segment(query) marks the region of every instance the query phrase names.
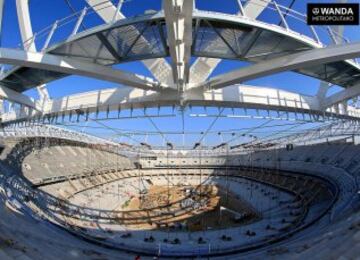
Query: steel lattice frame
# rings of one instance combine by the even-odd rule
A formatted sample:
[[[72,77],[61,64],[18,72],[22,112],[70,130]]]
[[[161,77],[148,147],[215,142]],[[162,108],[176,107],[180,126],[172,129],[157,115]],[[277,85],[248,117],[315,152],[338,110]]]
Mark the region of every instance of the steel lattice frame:
[[[57,21],[37,34],[33,34],[28,1],[16,0],[17,11],[24,50],[0,48],[0,63],[15,65],[11,70],[2,74],[0,89],[0,96],[4,99],[21,106],[17,109],[2,114],[2,121],[8,124],[38,120],[56,120],[60,117],[96,113],[138,108],[144,109],[154,107],[182,107],[195,106],[229,108],[261,109],[266,111],[287,112],[311,115],[315,118],[337,118],[345,120],[358,120],[359,112],[356,107],[349,105],[348,100],[358,96],[360,88],[356,74],[360,71],[360,67],[355,58],[360,56],[360,43],[350,43],[343,37],[341,28],[334,28],[327,33],[335,45],[325,46],[314,28],[310,26],[312,37],[294,31],[289,26],[288,19],[306,19],[303,15],[269,0],[258,0],[245,3],[238,1],[239,9],[238,14],[234,15],[214,13],[197,10],[194,1],[164,1],[162,11],[133,18],[126,18],[121,12],[123,1],[114,6],[111,1],[87,0],[89,6],[70,17],[74,22],[74,29],[66,40],[56,44],[51,44],[52,35],[61,25],[62,21]],[[115,57],[121,53],[110,44],[109,32],[126,25],[138,35],[125,53],[135,53],[138,44],[151,44],[145,34],[147,26],[156,26],[159,30],[159,36],[164,48],[164,56],[138,56],[153,75],[153,79],[112,68],[106,65],[56,53],[61,47],[95,36],[99,39],[101,45]],[[273,88],[242,85],[244,81],[289,70],[311,75],[329,82],[338,82],[342,78],[343,90],[338,93],[325,97],[329,86],[322,84],[319,88],[318,95],[309,96]],[[55,79],[74,74],[100,79],[127,86],[76,94],[57,99],[50,99],[45,84]],[[231,55],[241,55],[255,64],[215,77],[209,78],[210,74],[225,55],[207,53],[208,57],[198,58],[192,66],[189,65],[190,57],[199,51],[197,35],[207,33],[210,29],[215,38],[210,38],[205,48],[214,49],[218,46],[228,46]],[[263,31],[290,42],[298,42],[300,47],[292,52],[290,49],[274,57],[266,56],[266,60],[245,57],[251,49]],[[22,93],[23,88],[18,84],[29,84],[24,80],[12,83],[13,75],[17,77],[38,71],[47,76],[35,80],[40,99],[35,101]],[[231,44],[231,39],[226,34],[227,29],[244,36],[249,29],[254,33],[240,53]],[[96,13],[106,24],[80,31],[83,19],[90,13]],[[263,11],[273,11],[282,21],[281,25],[267,24],[257,19]],[[36,50],[35,43],[40,34],[47,37],[41,52]],[[314,67],[323,65],[334,71],[329,75],[312,71]],[[231,27],[237,25],[248,29],[242,32],[237,32]],[[139,22],[149,23],[142,29],[138,26]],[[170,65],[163,57],[170,57]],[[347,69],[337,70],[340,65]],[[167,40],[163,37],[166,29]]]

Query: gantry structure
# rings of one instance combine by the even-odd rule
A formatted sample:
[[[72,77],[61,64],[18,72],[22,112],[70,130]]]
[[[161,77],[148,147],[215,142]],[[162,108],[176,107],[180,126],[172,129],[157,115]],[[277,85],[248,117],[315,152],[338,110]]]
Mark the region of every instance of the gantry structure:
[[[360,112],[355,102],[360,94],[360,65],[356,58],[360,56],[360,42],[351,42],[343,36],[343,27],[316,27],[306,25],[306,15],[271,0],[237,0],[238,7],[237,14],[228,14],[196,9],[196,0],[164,0],[160,11],[147,10],[144,14],[126,18],[122,12],[124,1],[86,0],[87,5],[80,11],[57,21],[38,32],[33,32],[28,0],[16,0],[16,9],[22,41],[19,48],[0,48],[0,62],[2,66],[0,81],[0,97],[6,101],[1,116],[3,124],[18,124],[39,120],[51,122],[70,117],[88,119],[89,115],[124,110],[170,107],[185,109],[191,106],[252,109],[275,113],[294,113],[317,120],[326,120],[334,118],[355,121],[359,120]],[[251,80],[287,71],[291,71],[321,80],[316,95],[311,96],[275,88],[252,86],[244,83]],[[71,75],[78,75],[112,82],[117,87],[74,94],[54,99],[49,96],[46,84]],[[116,68],[115,65],[133,61],[141,61],[151,73],[152,77],[135,74]],[[247,64],[237,69],[213,77],[212,72],[223,59],[242,61]],[[85,26],[86,18],[99,16],[104,23],[91,27]],[[23,92],[33,88],[37,89],[40,98],[35,100]],[[333,95],[327,92],[333,84],[342,89]],[[0,0],[1,18],[5,0]],[[64,28],[70,25],[72,29],[68,33]]]

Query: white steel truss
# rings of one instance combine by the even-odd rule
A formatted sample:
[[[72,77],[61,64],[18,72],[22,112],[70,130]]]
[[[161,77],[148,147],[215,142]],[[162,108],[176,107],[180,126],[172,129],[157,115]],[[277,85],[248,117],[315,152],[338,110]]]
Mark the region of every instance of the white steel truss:
[[[119,0],[117,6],[114,6],[111,1],[97,0],[86,0],[89,5],[93,7],[94,11],[107,23],[114,22],[121,19],[126,19],[126,17],[122,14],[121,10],[124,0]],[[173,83],[172,76],[172,71],[170,66],[166,60],[162,58],[157,59],[148,59],[143,61],[144,65],[150,70],[153,75],[159,82],[163,82],[169,85]]]
[[[191,82],[197,83],[206,81],[213,71],[221,61],[221,59],[211,58],[198,58],[190,68]],[[256,19],[262,12],[266,8],[270,1],[271,0],[260,0],[248,1],[243,8],[241,0],[236,0],[238,1],[239,9],[238,15],[246,17],[250,19]]]
[[[147,90],[158,90],[164,86],[150,78],[120,70],[92,63],[83,62],[72,58],[68,58],[55,55],[36,52],[30,52],[14,49],[0,48],[0,62],[3,63],[15,65],[20,65],[33,68],[54,71],[67,74],[72,74],[90,77],[130,86]]]
[[[347,100],[360,95],[360,86],[356,79],[350,82],[350,87],[328,97],[326,93],[330,87],[328,83],[322,83],[317,94],[313,96],[299,95],[295,97],[296,93],[277,91],[277,96],[273,96],[272,89],[233,85],[264,76],[285,71],[294,70],[339,61],[348,66],[347,70],[360,70],[359,64],[354,59],[360,55],[360,43],[345,43],[347,41],[343,36],[343,27],[336,27],[328,32],[335,45],[326,46],[322,44],[314,28],[310,27],[314,37],[309,37],[291,30],[286,16],[299,15],[273,1],[263,0],[250,1],[242,7],[242,1],[238,1],[239,11],[237,15],[228,15],[201,11],[196,9],[194,0],[163,1],[163,10],[155,14],[146,14],[149,19],[158,19],[165,23],[167,32],[167,39],[162,38],[171,60],[172,69],[164,58],[141,60],[157,80],[94,63],[59,55],[44,53],[54,49],[47,47],[57,26],[57,21],[51,27],[41,52],[36,52],[35,35],[32,31],[28,0],[17,0],[17,10],[20,30],[25,51],[0,48],[0,63],[22,66],[9,71],[2,79],[14,72],[16,78],[17,69],[23,67],[55,72],[66,75],[79,75],[108,81],[127,86],[132,88],[121,87],[103,91],[97,91],[74,95],[55,100],[47,99],[48,95],[44,84],[38,87],[41,98],[40,102],[32,99],[14,90],[4,81],[0,90],[1,97],[31,109],[22,109],[14,114],[3,115],[3,119],[16,120],[28,116],[49,115],[61,113],[70,113],[79,109],[97,110],[140,107],[183,106],[189,105],[210,106],[247,107],[291,111],[301,111],[305,113],[329,113],[340,116],[358,117],[357,109],[347,104]],[[190,70],[189,66],[193,47],[193,34],[198,25],[199,19],[213,19],[221,21],[225,24],[230,22],[238,24],[241,28],[252,28],[258,32],[270,32],[278,36],[304,44],[295,53],[257,61],[253,65],[217,76],[205,81],[219,62],[219,58],[198,58]],[[65,42],[70,43],[88,36],[117,28],[116,26],[127,25],[136,33],[136,29],[132,23],[142,18],[126,18],[121,11],[125,1],[119,0],[115,6],[111,1],[95,0],[86,0],[89,5],[80,12],[72,33]],[[94,10],[107,24],[78,33],[79,28],[89,8]],[[256,20],[265,9],[274,11],[279,15],[281,23],[273,26]],[[218,36],[209,48],[218,41],[224,41],[223,35],[212,27]],[[143,34],[139,34],[142,43],[150,44]],[[249,45],[258,37],[256,32],[255,37],[251,38]]]
[[[24,42],[28,39],[34,37],[32,27],[29,6],[29,0],[16,0],[16,4],[18,21],[22,40]],[[43,85],[37,86],[37,90],[41,101],[43,102],[48,99],[50,98],[45,84],[41,84]],[[25,42],[27,43],[23,46],[24,50],[35,52],[36,52],[36,48],[34,40],[29,42]]]

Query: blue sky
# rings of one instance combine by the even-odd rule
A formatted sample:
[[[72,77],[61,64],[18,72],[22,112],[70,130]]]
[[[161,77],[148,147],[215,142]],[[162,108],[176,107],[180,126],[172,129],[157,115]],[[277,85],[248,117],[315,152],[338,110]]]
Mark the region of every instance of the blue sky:
[[[94,122],[88,122],[82,129],[98,135],[109,136],[120,133],[124,130],[135,131],[157,131],[157,127],[166,132],[176,132],[182,129],[181,111],[175,110],[176,117],[145,119],[106,121],[102,122],[117,131],[105,128]],[[58,20],[73,14],[65,0],[30,0],[30,8],[33,19],[32,24],[35,33]],[[248,84],[273,87],[300,92],[306,94],[315,94],[319,84],[318,80],[291,72],[287,72],[246,82]],[[113,83],[76,76],[72,76],[52,82],[48,86],[51,97],[59,97],[75,93],[97,89],[115,87]],[[247,132],[251,128],[264,123],[264,120],[254,120],[219,118],[211,129],[209,134],[205,139],[207,144],[215,145],[224,139],[229,141],[232,132],[237,133]],[[213,122],[214,117],[196,118],[190,115],[199,113],[218,114],[218,109],[208,109],[204,112],[204,108],[194,108],[191,112],[188,108],[185,112],[185,130],[189,132],[199,132],[199,134],[190,134],[185,137],[185,144],[191,145],[202,137],[201,132],[205,132]],[[21,41],[16,16],[15,0],[6,1],[1,43],[3,47],[17,47]],[[124,3],[122,11],[126,16],[142,15],[146,9],[160,10],[161,6],[161,0],[131,0]],[[196,8],[201,9],[235,14],[238,12],[236,0],[196,0]],[[141,62],[132,62],[119,65],[117,68],[149,76],[151,75]],[[230,61],[224,61],[213,72],[213,76],[244,66],[244,62]],[[275,127],[279,124],[291,124],[291,122],[270,121],[265,125],[274,127],[264,128],[263,133],[258,129],[251,131],[260,136],[283,129],[284,127]],[[360,26],[347,26],[344,34],[352,41],[360,41]],[[163,143],[163,137],[158,134],[156,136],[148,135],[133,136],[140,141],[144,140],[155,145]],[[292,8],[302,13],[306,11],[306,2],[335,2],[333,1],[322,1],[296,0]],[[90,15],[84,21],[86,26],[91,27],[102,23],[97,15]],[[68,0],[76,11],[81,10],[85,5],[85,0]],[[71,23],[59,33],[54,38],[63,39],[72,29],[74,23]],[[180,145],[182,141],[182,135],[174,135],[168,134],[165,139]],[[307,27],[289,19],[290,26],[306,34]],[[273,21],[280,18],[264,12],[260,19],[264,21],[269,20]],[[290,0],[277,0],[280,5],[288,6],[292,1]],[[173,114],[171,109],[161,109],[162,114]],[[222,114],[230,114],[234,112],[227,108]],[[29,95],[36,96],[36,91],[27,91]],[[154,115],[158,111],[154,109],[147,112]],[[291,131],[301,128],[291,126]],[[122,141],[130,141],[129,138],[123,137]],[[224,131],[234,129],[226,135]]]

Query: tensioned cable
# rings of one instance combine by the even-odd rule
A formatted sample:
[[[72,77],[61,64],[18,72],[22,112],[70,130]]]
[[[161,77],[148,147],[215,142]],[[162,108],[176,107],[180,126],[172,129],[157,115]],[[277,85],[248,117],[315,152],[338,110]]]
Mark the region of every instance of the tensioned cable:
[[[263,136],[261,140],[255,140],[257,141],[261,141],[262,139],[262,143],[265,139],[264,138],[271,136],[278,135],[278,134],[286,131],[287,132],[292,129],[299,126],[307,124],[309,122],[301,122],[299,123],[295,123],[294,126],[291,127],[287,129],[282,129],[277,132],[275,131],[268,135],[264,137]],[[274,120],[272,119],[269,120],[258,126],[256,126],[251,129],[244,134],[248,134],[254,132],[255,129],[258,129],[264,127],[264,126]],[[236,137],[235,137],[226,142],[227,144],[234,141],[235,140],[241,137],[241,135]],[[254,140],[249,143],[253,143],[256,141]],[[313,128],[317,128],[320,126],[316,126]],[[304,132],[308,131],[308,129],[306,130],[304,130]],[[283,137],[279,137],[277,138],[281,138]],[[312,129],[311,127],[310,129]]]
[[[338,123],[326,123],[325,125],[320,127],[318,126],[311,127],[307,129],[304,129],[302,132],[298,133],[298,135],[303,134],[309,134],[313,132],[317,132],[320,129],[326,128],[326,129],[330,128]],[[282,138],[288,138],[292,136],[291,135],[287,136],[279,137],[273,140],[278,140]],[[269,141],[269,140],[271,141],[272,139],[267,140]]]
[[[247,129],[249,130],[245,132],[247,133],[251,133],[255,132],[255,129],[259,129],[266,128],[282,126],[295,126],[290,128],[286,129],[279,130],[278,132],[274,132],[274,130],[270,136],[272,136],[277,135],[282,132],[288,132],[293,128],[297,127],[297,126],[305,124],[305,122],[298,123],[292,124],[280,124],[282,125],[277,124],[273,126],[265,126],[265,124],[267,124],[271,122],[271,120],[268,120],[268,121],[258,126],[257,126],[250,128],[244,128],[243,130]],[[129,139],[133,140],[138,143],[140,143],[139,141],[131,137],[134,133],[119,133],[120,129],[119,131],[111,128],[94,120],[96,122],[100,125],[102,125],[103,126],[99,128],[107,128],[122,136],[128,137]],[[151,122],[155,124],[154,126],[158,131],[158,133],[156,132],[154,133],[160,134],[162,134],[164,138],[165,137],[164,133],[158,128],[154,122]],[[241,137],[240,133],[239,136],[227,141],[226,143],[229,143]],[[213,122],[211,126],[208,129],[213,126],[215,122]],[[319,126],[315,127],[313,128],[319,128],[317,127]],[[210,132],[209,130],[207,134]],[[267,136],[263,137],[266,138]],[[255,142],[255,139],[254,141],[251,142]],[[75,126],[78,127],[80,126]]]
[[[274,131],[270,134],[264,137],[261,137],[259,141],[259,139],[253,140],[247,143],[248,144],[254,144],[261,142],[259,143],[266,141],[266,139],[263,139],[269,136],[275,136],[282,132],[287,132],[292,129],[299,126],[306,124],[306,122],[300,122],[296,124],[295,124],[290,127],[286,129],[282,129],[278,131]],[[232,139],[225,143],[227,143],[227,144],[241,137],[239,136]],[[251,131],[252,133],[255,131]]]
[[[338,127],[333,130],[331,130],[334,125],[335,124],[329,124],[324,127],[326,127],[325,129],[321,128],[315,128],[311,129],[308,133],[304,132],[298,135],[313,135],[309,137],[308,136],[307,140],[311,140],[320,138],[325,136],[331,136],[346,135],[350,135],[354,134],[354,131],[350,131],[349,133],[345,132],[339,134],[335,134],[335,135],[330,133],[330,135],[329,134],[329,130],[333,132],[335,131],[342,130],[347,130],[352,126],[345,127],[347,128],[342,127]],[[296,138],[300,138],[301,137],[294,136],[293,139],[294,141]],[[292,136],[285,136],[281,138],[289,138]],[[323,133],[321,135],[321,131],[322,129]]]
[[[296,0],[292,0],[292,1],[288,7],[287,8],[284,15],[283,15],[285,19],[286,17],[290,11],[291,9],[292,11],[292,6],[295,4]],[[280,21],[279,26],[281,23]]]
[[[255,126],[251,128],[247,131],[245,133],[241,133],[243,134],[241,135],[246,134],[244,135],[249,134],[252,132],[256,129],[258,129],[272,122],[273,121],[275,120],[272,119],[270,119],[261,124],[257,126]],[[237,136],[231,139],[226,142],[228,144],[233,141],[238,139],[242,136],[240,135]],[[285,112],[281,114],[282,116]]]
[[[234,132],[240,132],[245,130],[252,129],[252,127],[243,127],[245,128],[233,129],[224,129],[209,131],[208,134],[216,134],[220,132],[224,134],[231,134]],[[146,135],[146,134],[150,135],[159,134],[158,130],[157,132],[131,129],[121,129],[117,128],[118,131],[126,132],[141,135]],[[202,133],[202,131],[162,131],[163,134],[170,135],[191,134],[195,135],[198,134]],[[82,128],[97,129],[103,129],[105,128],[100,126],[80,125],[76,124],[60,123],[56,123],[56,125],[60,125],[74,127]],[[300,123],[291,123],[287,124],[283,123],[285,124],[278,124],[267,126],[259,127],[259,129],[264,129],[277,127],[288,126],[297,125]],[[251,131],[254,132],[256,131]]]
[[[117,129],[111,127],[101,122],[99,122],[95,119],[90,118],[88,119],[98,124],[103,126],[103,127],[113,131],[114,132],[119,135],[125,136],[130,139],[140,144],[141,144],[141,142],[135,139],[128,135],[124,135],[124,134],[118,131],[117,130]]]
[[[267,139],[266,138],[266,137],[279,135],[280,134],[287,131],[299,126],[306,124],[305,122],[301,122],[301,123],[298,124],[300,125],[295,125],[290,127],[286,129],[282,129],[274,133],[272,133],[268,135],[263,137],[259,140],[256,141],[261,142],[262,142]],[[249,143],[254,143],[255,141],[253,141]]]
[[[162,137],[166,143],[171,143],[159,128],[152,119],[151,117],[147,117],[148,119],[154,127],[159,133]]]
[[[198,142],[199,143],[201,144],[202,141],[205,137],[215,124],[219,118],[222,114],[225,108],[222,108],[218,115],[217,116],[212,122],[209,126],[207,130],[204,133]]]
[[[78,13],[72,5],[70,1],[71,0],[64,0],[67,5],[73,14],[79,18],[80,18],[80,16],[79,11]],[[80,24],[83,30],[86,30],[87,29],[82,20],[81,23],[82,24]]]
[[[286,138],[287,141],[293,140],[299,137],[295,135],[298,135],[302,133],[298,133],[286,135],[281,136],[269,139],[266,139],[266,137],[270,137],[270,136],[272,137],[284,132],[285,131],[279,131],[279,132],[272,135],[269,135],[263,138],[262,141],[265,142],[263,141],[271,142],[271,140],[274,140],[276,142],[281,142],[281,138],[282,139]],[[291,129],[290,127],[289,131]],[[304,131],[309,131],[307,130],[306,130]],[[310,131],[309,134],[311,133]],[[291,138],[292,136],[292,140]]]

